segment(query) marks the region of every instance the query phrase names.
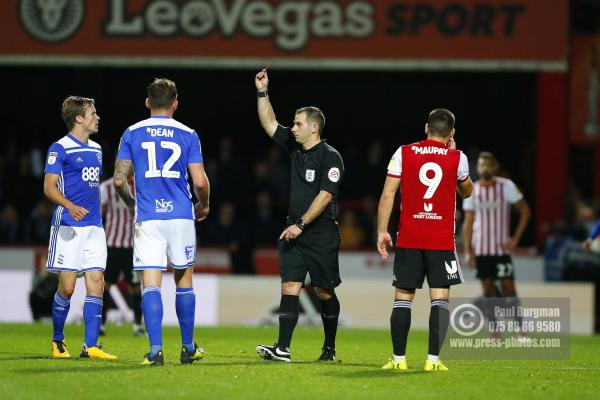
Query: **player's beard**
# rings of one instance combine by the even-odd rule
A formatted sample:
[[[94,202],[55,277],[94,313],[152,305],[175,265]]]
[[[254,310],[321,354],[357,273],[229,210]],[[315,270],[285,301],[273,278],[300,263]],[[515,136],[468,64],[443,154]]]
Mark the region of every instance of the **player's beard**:
[[[488,181],[492,180],[493,176],[493,174],[491,173],[484,173],[480,174],[481,179]]]

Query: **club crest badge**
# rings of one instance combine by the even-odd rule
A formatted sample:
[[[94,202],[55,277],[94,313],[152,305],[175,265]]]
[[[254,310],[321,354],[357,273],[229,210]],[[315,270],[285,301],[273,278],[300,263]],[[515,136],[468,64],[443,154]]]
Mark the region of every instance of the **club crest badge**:
[[[315,170],[309,169],[307,169],[305,174],[305,178],[307,182],[313,182],[315,178]]]
[[[338,182],[340,178],[340,172],[338,168],[334,167],[330,169],[328,173],[328,177],[331,182]]]
[[[79,30],[85,17],[85,5],[84,0],[21,0],[20,5],[20,15],[22,24],[28,33],[38,40],[51,43],[60,42],[70,38]]]
[[[194,257],[194,247],[196,246],[185,246],[185,251],[186,259],[189,261],[193,261]]]
[[[56,152],[49,152],[48,156],[48,160],[47,161],[48,165],[54,165],[56,162],[58,155],[58,153]]]

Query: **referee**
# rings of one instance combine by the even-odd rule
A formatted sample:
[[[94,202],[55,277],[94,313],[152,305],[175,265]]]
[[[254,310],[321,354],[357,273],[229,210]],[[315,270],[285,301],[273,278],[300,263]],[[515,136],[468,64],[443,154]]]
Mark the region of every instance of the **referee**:
[[[286,228],[281,234],[278,241],[280,273],[282,282],[279,315],[279,339],[273,346],[260,345],[255,349],[263,359],[290,362],[290,345],[293,332],[298,320],[299,310],[299,295],[308,271],[313,286],[321,302],[321,313],[325,336],[320,361],[335,361],[335,342],[340,306],[334,290],[340,283],[338,256],[340,240],[337,218],[337,194],[344,167],[340,154],[320,137],[326,122],[323,113],[317,107],[304,107],[296,110],[292,128],[282,126],[277,121],[267,93],[268,83],[267,71],[263,69],[255,77],[259,118],[262,126],[268,135],[283,148],[290,158],[291,166],[291,188]]]

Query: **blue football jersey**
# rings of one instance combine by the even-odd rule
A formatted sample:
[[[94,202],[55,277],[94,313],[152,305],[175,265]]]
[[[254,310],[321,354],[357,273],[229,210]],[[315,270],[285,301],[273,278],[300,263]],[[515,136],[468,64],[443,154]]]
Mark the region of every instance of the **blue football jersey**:
[[[55,206],[52,222],[53,226],[63,225],[68,226],[102,226],[102,221],[100,199],[100,189],[99,180],[102,173],[102,153],[101,146],[90,139],[86,145],[70,134],[64,137],[50,146],[48,153],[44,172],[59,175],[57,187],[69,201],[88,210],[88,214],[81,221],[75,221],[63,206]]]
[[[194,130],[179,122],[169,117],[155,116],[130,126],[122,136],[117,157],[118,160],[131,160],[133,165],[136,189],[136,222],[151,220],[194,219],[192,197],[188,181],[187,165],[191,163],[203,163],[199,137]]]

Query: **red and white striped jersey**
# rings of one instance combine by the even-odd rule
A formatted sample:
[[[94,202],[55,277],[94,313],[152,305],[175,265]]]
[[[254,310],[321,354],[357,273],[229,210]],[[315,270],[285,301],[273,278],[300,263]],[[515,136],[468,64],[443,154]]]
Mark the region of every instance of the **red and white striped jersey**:
[[[400,179],[401,208],[396,247],[403,248],[438,250],[455,250],[455,224],[456,192],[457,182],[461,182],[469,177],[468,161],[466,156],[461,151],[449,149],[445,144],[432,140],[427,140],[399,147],[388,166],[388,176]]]
[[[105,181],[100,185],[101,193],[101,202],[104,218],[104,226],[106,234],[108,247],[125,248],[133,248],[133,219],[129,214],[127,207],[116,191],[113,185],[113,177]],[[129,182],[132,190],[134,190],[132,181]]]
[[[491,185],[482,185],[478,180],[474,185],[472,196],[463,201],[463,211],[474,211],[474,219],[472,241],[472,247],[476,256],[495,256],[508,254],[504,247],[504,243],[510,239],[510,219],[511,205],[521,200],[523,196],[511,180],[495,176]]]

